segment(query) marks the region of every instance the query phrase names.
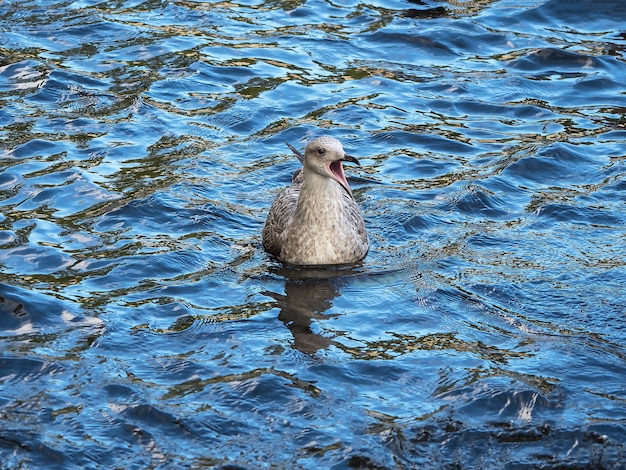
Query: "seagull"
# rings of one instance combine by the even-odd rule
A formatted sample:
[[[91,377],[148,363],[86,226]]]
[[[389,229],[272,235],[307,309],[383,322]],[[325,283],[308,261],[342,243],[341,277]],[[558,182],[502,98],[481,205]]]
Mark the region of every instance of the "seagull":
[[[294,171],[291,185],[280,190],[272,204],[263,229],[262,238],[265,250],[286,264],[300,266],[353,264],[363,259],[368,254],[369,242],[360,210],[354,199],[343,169],[342,162],[350,162],[360,165],[357,159],[345,153],[340,140],[326,136],[317,138],[308,143],[303,155],[292,146],[287,144],[303,163],[303,168]]]

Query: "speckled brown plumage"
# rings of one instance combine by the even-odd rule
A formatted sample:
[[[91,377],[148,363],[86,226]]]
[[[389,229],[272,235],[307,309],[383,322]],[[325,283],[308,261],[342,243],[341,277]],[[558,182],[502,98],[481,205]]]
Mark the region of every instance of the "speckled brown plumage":
[[[309,142],[305,151],[302,171],[295,174],[291,186],[282,189],[277,195],[270,209],[263,231],[263,245],[266,250],[285,263],[296,265],[326,265],[355,263],[365,257],[369,249],[368,238],[359,207],[354,200],[344,174],[341,161],[359,162],[354,158],[346,155],[340,142],[332,137],[322,137]]]

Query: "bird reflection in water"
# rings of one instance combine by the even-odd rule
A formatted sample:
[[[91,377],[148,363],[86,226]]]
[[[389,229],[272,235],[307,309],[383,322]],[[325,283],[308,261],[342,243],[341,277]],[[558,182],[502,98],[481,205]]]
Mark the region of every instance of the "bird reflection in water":
[[[278,267],[272,270],[274,274],[282,276],[285,280],[284,295],[272,292],[266,293],[276,300],[277,306],[280,310],[278,317],[292,333],[294,340],[294,348],[304,353],[313,354],[319,350],[328,348],[333,342],[333,338],[313,331],[311,323],[315,320],[326,320],[337,316],[337,314],[325,314],[333,305],[333,300],[340,295],[336,286],[339,280],[343,277],[352,275],[354,271],[353,267],[347,268],[313,268],[309,269],[301,268]]]

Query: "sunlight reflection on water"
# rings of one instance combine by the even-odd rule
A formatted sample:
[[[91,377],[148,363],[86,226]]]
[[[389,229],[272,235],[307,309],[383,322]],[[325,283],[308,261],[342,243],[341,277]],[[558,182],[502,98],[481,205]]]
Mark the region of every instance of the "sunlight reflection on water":
[[[0,205],[0,311],[1,454],[6,468],[181,467],[399,468],[537,466],[614,467],[624,460],[624,281],[624,161],[626,93],[623,86],[626,11],[618,1],[540,1],[525,5],[510,1],[408,3],[400,0],[385,3],[275,2],[0,2]],[[299,147],[321,133],[334,135],[364,164],[347,174],[365,216],[373,247],[363,264],[347,269],[304,270],[281,267],[258,246],[265,215],[278,188],[288,184],[297,162],[283,143]]]

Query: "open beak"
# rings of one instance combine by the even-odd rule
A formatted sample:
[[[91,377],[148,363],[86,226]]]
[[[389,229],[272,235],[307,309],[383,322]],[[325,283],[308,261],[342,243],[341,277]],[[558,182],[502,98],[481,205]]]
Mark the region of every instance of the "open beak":
[[[354,163],[360,166],[360,162],[356,158],[349,155],[345,155],[342,159],[331,162],[327,165],[328,170],[336,181],[340,183],[348,193],[352,197],[352,193],[348,183],[343,169],[342,162],[345,161]]]
[[[360,162],[354,157],[349,155],[344,155],[344,157],[342,161],[346,161],[354,163],[360,166]]]

